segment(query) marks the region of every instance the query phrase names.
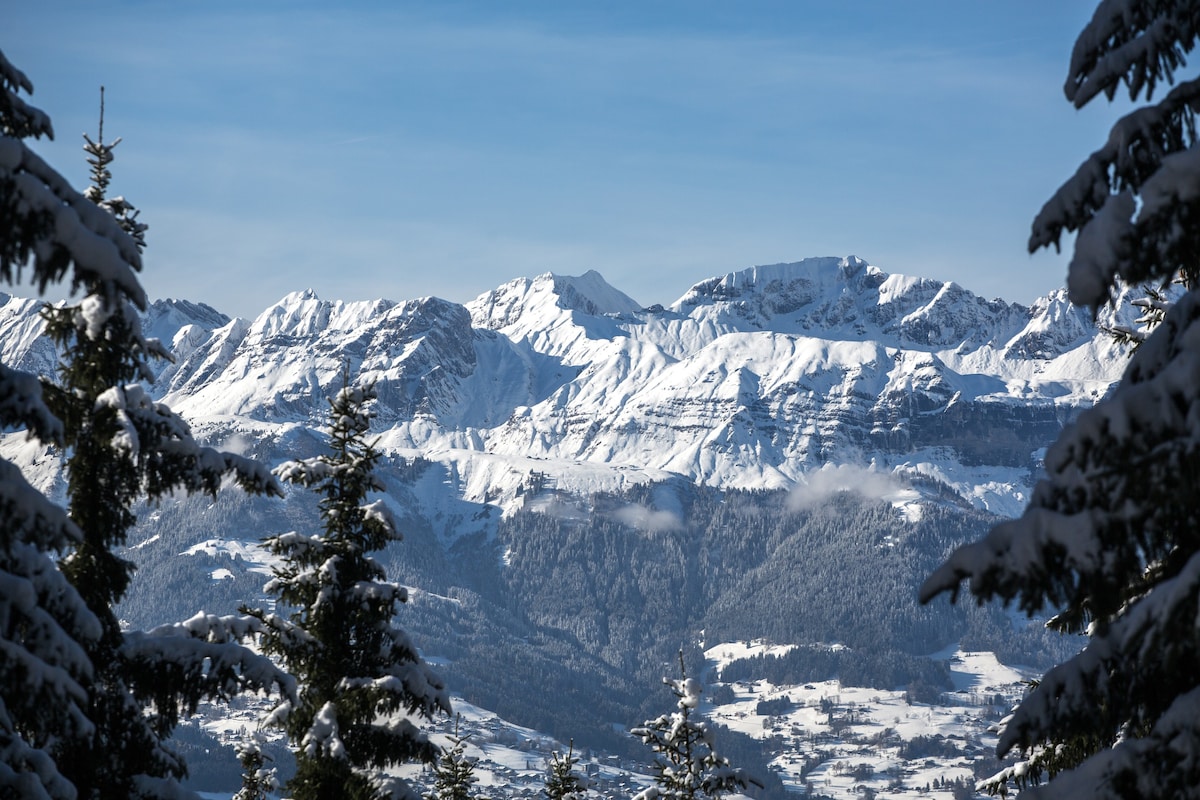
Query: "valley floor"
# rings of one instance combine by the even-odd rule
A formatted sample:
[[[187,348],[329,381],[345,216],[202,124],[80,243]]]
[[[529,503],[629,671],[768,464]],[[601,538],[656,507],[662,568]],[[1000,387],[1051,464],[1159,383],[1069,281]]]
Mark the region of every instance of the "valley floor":
[[[844,686],[835,680],[794,686],[776,686],[764,681],[732,684],[735,701],[706,710],[709,718],[765,742],[788,790],[803,796],[827,796],[841,800],[880,792],[896,798],[947,798],[976,796],[967,787],[995,772],[996,725],[1023,695],[1030,674],[1000,664],[993,654],[948,650],[933,657],[948,660],[956,691],[941,694],[936,703],[916,702],[904,692]],[[714,665],[762,653],[766,645],[738,645],[714,647],[706,652]],[[760,702],[778,709],[777,713],[759,714]]]
[[[706,718],[762,741],[790,796],[850,800],[882,794],[899,799],[954,800],[973,797],[975,780],[996,772],[994,726],[1020,700],[1033,673],[1002,665],[992,653],[965,652],[952,648],[932,656],[948,662],[956,690],[940,694],[936,702],[918,702],[903,692],[845,686],[835,680],[780,687],[763,680],[722,684],[710,682],[723,665],[733,660],[787,649],[759,642],[726,644],[708,648],[709,674],[706,691],[710,696],[719,692],[727,702],[702,706]],[[476,760],[477,792],[487,798],[540,798],[548,761],[553,752],[566,752],[566,745],[538,732],[506,721],[459,698],[454,698],[459,736],[467,736],[466,756]],[[585,749],[575,753],[596,797],[627,800],[650,783],[648,751],[642,764]],[[248,703],[239,709],[209,709],[202,726],[224,744],[233,744],[256,728],[264,707]],[[396,770],[425,794],[435,778],[428,768],[408,764]],[[457,722],[443,718],[421,725],[438,744],[446,744]],[[230,797],[236,786],[228,792],[204,792],[212,800]]]

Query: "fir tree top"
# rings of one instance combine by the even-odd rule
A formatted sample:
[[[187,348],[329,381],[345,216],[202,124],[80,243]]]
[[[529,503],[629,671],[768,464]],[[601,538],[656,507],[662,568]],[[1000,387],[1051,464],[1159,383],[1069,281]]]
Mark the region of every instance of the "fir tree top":
[[[383,778],[382,769],[405,760],[436,761],[439,751],[404,714],[428,718],[451,709],[444,683],[422,659],[408,635],[392,623],[397,605],[408,600],[405,588],[387,581],[383,566],[370,555],[401,537],[385,501],[368,498],[385,487],[373,471],[381,456],[367,436],[372,416],[368,405],[375,397],[373,386],[352,387],[347,372],[341,389],[330,402],[329,454],[281,465],[275,473],[286,482],[309,488],[320,495],[322,531],[314,534],[288,533],[266,539],[267,548],[284,559],[266,589],[276,596],[288,615],[251,611],[267,625],[263,650],[278,655],[300,684],[299,698],[279,705],[267,721],[284,726],[297,753],[297,772],[287,789],[298,800],[342,796],[359,800],[412,793],[405,783]]]

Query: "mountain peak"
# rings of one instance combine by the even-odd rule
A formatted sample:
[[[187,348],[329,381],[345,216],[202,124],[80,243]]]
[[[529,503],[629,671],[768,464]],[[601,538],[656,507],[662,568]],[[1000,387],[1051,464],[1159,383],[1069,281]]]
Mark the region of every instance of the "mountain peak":
[[[169,341],[178,329],[187,325],[199,325],[208,329],[215,329],[227,324],[231,318],[206,304],[179,299],[166,298],[152,301],[144,315],[143,329],[146,334]]]
[[[294,291],[287,294],[279,301],[274,305],[288,307],[298,305],[310,300],[313,301],[319,300],[318,296],[314,289],[310,288]]]
[[[611,314],[633,313],[641,309],[640,304],[607,282],[600,273],[594,270],[589,270],[580,276],[567,276],[550,273],[540,276],[538,280],[547,278],[552,282],[559,307],[579,311],[596,316]]]
[[[677,310],[718,302],[734,300],[749,295],[767,292],[776,293],[793,287],[802,286],[808,289],[800,294],[822,293],[848,283],[858,276],[863,275],[872,278],[872,283],[878,284],[886,274],[857,256],[850,255],[845,257],[816,257],[793,262],[756,266],[708,279],[693,285],[673,306]]]
[[[537,317],[539,325],[545,323],[547,314],[554,314],[552,308],[597,317],[613,314],[617,315],[638,312],[642,307],[627,295],[613,287],[595,270],[590,270],[579,276],[569,276],[546,272],[534,278],[518,278],[481,295],[467,305],[475,324],[480,327],[499,330],[518,324],[532,315]]]

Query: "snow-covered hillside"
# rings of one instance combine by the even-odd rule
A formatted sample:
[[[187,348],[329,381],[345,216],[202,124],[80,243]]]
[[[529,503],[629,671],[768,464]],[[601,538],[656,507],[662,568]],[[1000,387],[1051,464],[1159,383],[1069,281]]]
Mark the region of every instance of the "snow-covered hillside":
[[[889,797],[941,800],[977,795],[968,789],[999,769],[994,760],[997,724],[1024,695],[1034,671],[1013,669],[1000,663],[992,653],[964,652],[952,647],[931,657],[950,664],[955,691],[920,700],[911,693],[850,686],[833,679],[797,685],[775,685],[766,680],[735,682],[724,703],[704,707],[709,718],[762,741],[788,789],[799,796],[823,796],[840,800],[886,793]],[[768,648],[759,643],[731,643],[712,648],[705,653],[716,671],[734,659],[761,654]]]
[[[593,272],[575,278],[550,273],[512,281],[463,306],[434,298],[345,302],[318,299],[312,292],[292,292],[251,321],[227,318],[211,308],[182,301],[159,301],[148,311],[147,330],[173,345],[177,362],[164,366],[153,389],[210,440],[264,440],[276,444],[257,453],[270,459],[287,457],[297,431],[320,426],[345,361],[353,373],[377,382],[382,447],[442,464],[458,499],[512,510],[531,500],[529,486],[550,476],[557,491],[584,493],[667,479],[738,488],[788,488],[806,482],[806,474],[831,462],[938,479],[980,508],[1017,514],[1037,469],[1037,454],[1078,410],[1095,402],[1121,374],[1125,355],[1059,292],[1028,307],[981,299],[955,284],[890,274],[853,256],[756,267],[698,282],[670,306],[643,307]],[[5,296],[0,303],[0,337],[5,362],[48,371],[55,359],[45,340],[36,339],[36,304]],[[1114,313],[1127,325],[1133,310],[1121,302]]]
[[[757,637],[808,649],[836,640],[870,656],[837,667],[871,674],[876,689],[855,689],[847,676],[729,680],[705,712],[767,754],[787,785],[848,797],[865,787],[947,797],[986,764],[987,718],[1012,700],[1008,678],[981,678],[981,700],[942,686],[931,701],[898,689],[943,661],[958,681],[957,648],[1042,652],[1041,629],[1012,644],[1014,626],[1004,614],[916,607],[915,588],[950,546],[979,533],[997,514],[1019,514],[1038,471],[1040,454],[1067,421],[1105,394],[1124,369],[1127,355],[1058,292],[1027,307],[982,299],[953,284],[895,275],[850,256],[757,267],[699,281],[670,306],[642,306],[595,274],[517,278],[464,305],[433,298],[341,302],[295,291],[251,320],[232,319],[207,306],[176,300],[154,302],[143,320],[147,332],[169,343],[177,358],[162,366],[151,391],[187,419],[201,439],[273,464],[322,452],[328,404],[347,367],[375,383],[385,500],[403,521],[406,540],[389,554],[389,574],[413,588],[403,622],[469,701],[519,724],[621,754],[645,694],[658,688],[660,648],[691,647],[706,630],[717,642]],[[312,499],[297,491],[284,500],[177,498],[146,510],[126,554],[139,568],[121,614],[141,627],[189,616],[201,607],[226,613],[259,596],[271,562],[257,542],[262,536],[314,525]],[[49,373],[58,357],[39,331],[38,303],[0,295],[0,353],[7,364]],[[0,453],[23,467],[37,486],[61,497],[60,461],[17,433],[0,437]],[[526,759],[496,748],[492,777],[535,790],[542,754]],[[620,794],[638,783],[633,762],[597,760],[593,766]],[[1138,311],[1121,297],[1102,323],[1132,326]],[[925,729],[963,738],[953,746],[931,743]],[[835,496],[848,488],[872,502]]]
[[[736,659],[786,652],[790,646],[773,646],[760,642],[732,642],[707,649],[706,695],[699,709],[705,719],[761,742],[765,756],[790,795],[845,800],[882,793],[901,799],[947,800],[976,794],[967,789],[999,768],[993,758],[997,722],[1022,698],[1034,673],[1003,666],[991,653],[963,652],[952,647],[931,657],[950,665],[955,688],[934,698],[916,699],[912,693],[850,686],[835,679],[780,686],[765,680],[723,682],[719,672]],[[541,798],[551,753],[565,754],[569,745],[544,733],[514,724],[454,696],[455,718],[441,717],[424,728],[439,745],[449,746],[451,734],[466,738],[465,755],[474,762],[477,785],[488,797]],[[632,797],[652,782],[648,752],[641,760],[580,748],[573,754],[593,796],[608,799]],[[235,745],[253,732],[269,704],[260,700],[233,711],[206,703],[199,718],[204,729],[222,744]],[[391,770],[428,793],[436,776],[420,764],[406,764]],[[211,792],[206,797],[227,798],[229,793]]]

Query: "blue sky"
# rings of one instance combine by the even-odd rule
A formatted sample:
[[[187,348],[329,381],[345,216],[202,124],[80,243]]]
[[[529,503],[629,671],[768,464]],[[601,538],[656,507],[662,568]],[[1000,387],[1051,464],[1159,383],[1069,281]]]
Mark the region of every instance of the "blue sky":
[[[120,136],[112,189],[138,206],[149,226],[144,283],[152,296],[202,300],[232,315],[251,316],[290,291],[312,287],[325,299],[406,299],[429,294],[463,302],[515,276],[595,270],[643,304],[671,303],[696,281],[743,267],[822,255],[858,255],[889,271],[951,280],[988,297],[1028,302],[1063,283],[1065,256],[1025,253],[1030,221],[1049,195],[1104,138],[1116,111],[1103,107],[1074,111],[1061,94],[1072,43],[1095,6],[1090,0],[759,2],[660,1],[520,2],[63,2],[42,0],[7,10],[1,49],[35,84],[34,103],[52,116],[57,137],[38,149],[80,189],[87,183],[81,133],[95,133],[100,84],[107,90],[106,138]]]

